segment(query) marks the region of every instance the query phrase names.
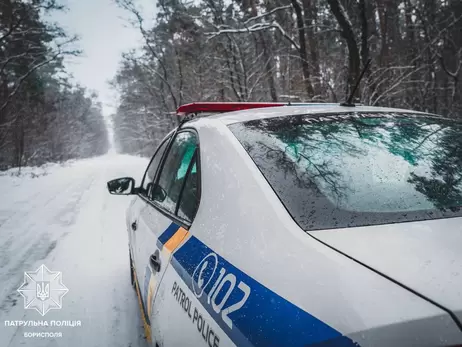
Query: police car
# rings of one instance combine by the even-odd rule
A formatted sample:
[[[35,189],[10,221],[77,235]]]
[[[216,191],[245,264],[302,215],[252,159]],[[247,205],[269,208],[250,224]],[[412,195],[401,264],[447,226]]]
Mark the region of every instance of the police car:
[[[154,154],[139,186],[130,178],[115,179],[107,184],[112,194],[135,194],[127,214],[132,283],[136,288],[147,334],[153,346],[196,346],[211,347],[234,346],[462,346],[462,336],[462,127],[460,123],[434,115],[399,109],[330,104],[196,103],[182,106],[177,111],[187,119],[165,138]],[[204,118],[199,114],[219,113]]]

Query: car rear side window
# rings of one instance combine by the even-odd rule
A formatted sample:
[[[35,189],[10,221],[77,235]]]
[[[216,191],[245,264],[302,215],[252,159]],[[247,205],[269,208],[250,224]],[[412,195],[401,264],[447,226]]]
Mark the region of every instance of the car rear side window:
[[[199,177],[197,167],[197,156],[195,155],[193,160],[191,163],[180,199],[177,215],[181,218],[187,221],[192,222],[195,216],[198,207],[199,201]]]
[[[351,113],[353,114],[310,116],[301,115],[249,121],[230,125],[231,130],[247,151],[289,212],[302,228],[310,230],[348,227],[461,216],[462,190],[462,128],[460,123],[436,117],[407,114],[377,114]]]
[[[194,156],[197,146],[197,139],[195,133],[188,131],[184,131],[177,134],[168,153],[158,178],[158,184],[157,188],[159,193],[154,200],[164,209],[173,214],[176,212],[177,205],[184,182],[187,177],[188,169]]]

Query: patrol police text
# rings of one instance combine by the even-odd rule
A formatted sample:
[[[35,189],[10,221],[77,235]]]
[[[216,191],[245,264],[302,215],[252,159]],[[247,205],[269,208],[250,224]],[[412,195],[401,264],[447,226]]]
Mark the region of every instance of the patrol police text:
[[[175,281],[172,288],[172,294],[188,316],[196,326],[198,331],[202,337],[209,347],[219,347],[219,342],[220,340],[218,336],[196,307],[192,308],[192,302],[190,298],[186,296],[185,292],[181,288]]]

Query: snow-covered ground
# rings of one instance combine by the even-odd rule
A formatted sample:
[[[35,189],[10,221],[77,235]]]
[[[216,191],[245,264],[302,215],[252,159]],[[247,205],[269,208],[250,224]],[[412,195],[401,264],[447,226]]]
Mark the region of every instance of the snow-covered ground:
[[[125,211],[131,197],[110,195],[106,189],[106,180],[124,176],[134,176],[138,183],[148,163],[146,159],[117,155],[109,155],[104,157],[71,162],[64,165],[51,165],[38,169],[25,169],[19,177],[7,173],[0,176],[0,346],[133,346],[147,346],[136,295],[130,284],[127,239],[125,227]],[[52,271],[61,271],[63,284],[70,290],[62,299],[62,309],[49,311],[43,318],[36,310],[24,309],[23,298],[17,290],[23,284],[25,271],[35,271],[42,263]],[[81,321],[81,326],[68,327],[62,326],[37,327],[12,325],[10,321],[46,321],[50,325],[55,321]],[[60,332],[63,337],[24,337],[34,332]]]

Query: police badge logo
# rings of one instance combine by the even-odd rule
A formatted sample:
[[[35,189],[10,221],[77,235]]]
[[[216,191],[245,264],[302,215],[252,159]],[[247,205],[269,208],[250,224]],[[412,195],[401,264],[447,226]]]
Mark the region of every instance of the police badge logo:
[[[24,274],[24,282],[17,291],[24,297],[24,309],[34,309],[43,316],[51,309],[62,309],[62,299],[69,290],[62,282],[62,277],[61,272],[49,270],[43,263],[36,271],[26,272]]]

